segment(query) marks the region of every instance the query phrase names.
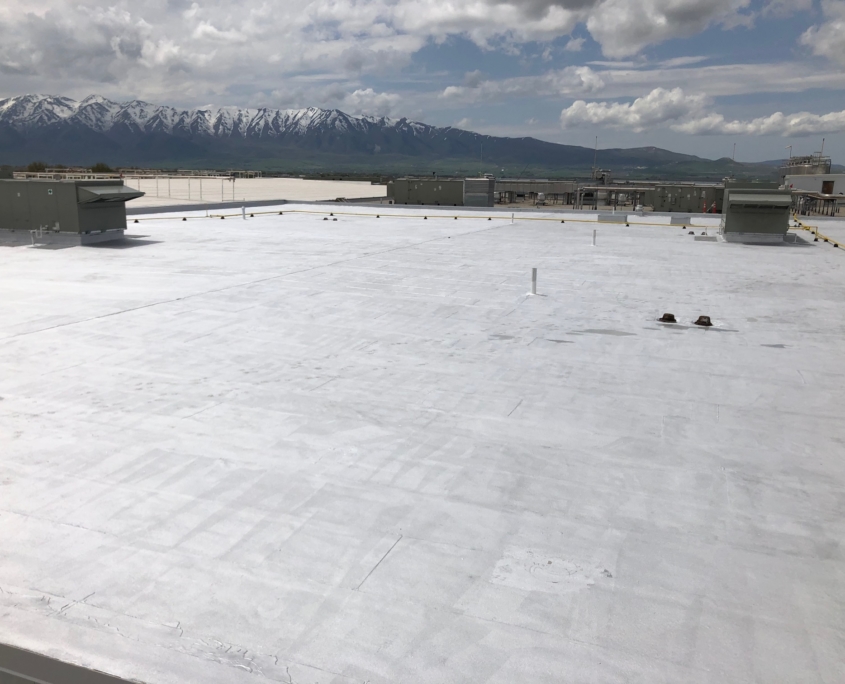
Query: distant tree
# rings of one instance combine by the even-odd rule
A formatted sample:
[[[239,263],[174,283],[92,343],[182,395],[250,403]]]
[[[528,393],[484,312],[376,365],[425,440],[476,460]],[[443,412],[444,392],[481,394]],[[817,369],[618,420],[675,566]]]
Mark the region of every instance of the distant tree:
[[[27,172],[35,173],[44,172],[46,169],[46,163],[37,161],[30,163],[27,167]]]
[[[106,164],[102,162],[99,162],[95,164],[89,169],[94,173],[112,173],[113,169]]]

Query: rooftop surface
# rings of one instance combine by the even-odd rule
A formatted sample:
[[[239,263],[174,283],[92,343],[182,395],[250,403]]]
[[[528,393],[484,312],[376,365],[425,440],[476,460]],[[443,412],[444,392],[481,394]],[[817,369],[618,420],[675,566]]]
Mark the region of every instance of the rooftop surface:
[[[845,314],[845,253],[823,243],[755,247],[701,240],[677,226],[607,225],[584,221],[466,218],[405,209],[368,216],[292,214],[247,219],[148,220],[131,227],[141,237],[122,245],[66,249],[0,248],[0,641],[147,683],[642,682],[845,682]],[[531,267],[538,267],[538,296],[529,296]],[[712,316],[712,329],[690,325],[701,314]],[[677,326],[655,321],[665,311],[677,315]]]
[[[325,201],[339,198],[354,199],[378,197],[386,197],[386,185],[374,185],[369,182],[308,180],[297,178],[239,178],[234,181],[207,177],[156,178],[127,176],[125,180],[126,185],[145,192],[145,196],[131,202],[130,208],[182,205],[188,206],[193,205],[200,207],[205,203],[275,200],[308,201]]]

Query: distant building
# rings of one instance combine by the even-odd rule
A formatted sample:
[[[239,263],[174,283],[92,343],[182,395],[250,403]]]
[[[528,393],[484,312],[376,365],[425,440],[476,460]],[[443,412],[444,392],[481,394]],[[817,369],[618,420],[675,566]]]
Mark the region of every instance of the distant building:
[[[810,175],[805,174],[787,175],[784,179],[784,183],[785,187],[794,191],[801,191],[829,195],[845,195],[845,174],[822,173]]]
[[[492,207],[495,180],[490,178],[444,179],[434,178],[401,178],[387,184],[387,195],[396,204],[446,206],[465,206]]]
[[[792,157],[786,161],[784,163],[780,170],[780,175],[782,182],[787,176],[810,175],[829,174],[831,170],[831,158],[818,153],[813,155]]]
[[[663,183],[658,183],[652,188],[645,190],[643,200],[644,206],[650,206],[656,212],[709,213],[721,213],[723,209],[723,201],[725,190],[723,184]]]
[[[538,179],[496,179],[495,186],[495,198],[498,203],[508,204],[521,201],[534,202],[539,201],[539,195],[543,195],[546,203],[567,205],[574,203],[578,185],[576,181]]]

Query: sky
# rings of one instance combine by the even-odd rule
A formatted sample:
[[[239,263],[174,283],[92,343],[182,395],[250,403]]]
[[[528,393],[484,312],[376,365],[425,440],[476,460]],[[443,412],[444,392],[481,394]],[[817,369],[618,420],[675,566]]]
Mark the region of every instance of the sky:
[[[496,135],[523,136],[592,147],[597,135],[599,148],[655,146],[714,159],[734,154],[740,162],[779,159],[790,154],[809,154],[823,150],[845,165],[845,0],[316,0],[241,0],[237,1],[148,0],[116,1],[4,0],[0,8],[0,97],[37,93],[82,98],[93,93],[121,101],[136,99],[174,107],[221,106],[292,108],[333,106],[351,114],[401,117]]]

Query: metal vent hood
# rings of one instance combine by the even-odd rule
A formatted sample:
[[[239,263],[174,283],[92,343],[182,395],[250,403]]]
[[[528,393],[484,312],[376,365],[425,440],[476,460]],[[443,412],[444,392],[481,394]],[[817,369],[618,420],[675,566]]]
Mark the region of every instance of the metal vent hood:
[[[730,192],[728,196],[728,201],[731,206],[737,206],[776,207],[787,207],[791,206],[792,200],[791,194],[775,193],[754,193]]]
[[[142,192],[121,184],[122,185],[81,185],[77,186],[78,204],[100,203],[109,202],[109,203],[124,202],[141,197],[146,193]]]

